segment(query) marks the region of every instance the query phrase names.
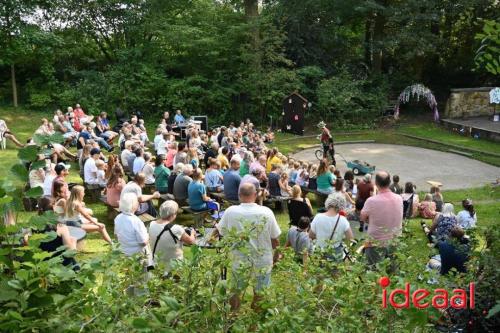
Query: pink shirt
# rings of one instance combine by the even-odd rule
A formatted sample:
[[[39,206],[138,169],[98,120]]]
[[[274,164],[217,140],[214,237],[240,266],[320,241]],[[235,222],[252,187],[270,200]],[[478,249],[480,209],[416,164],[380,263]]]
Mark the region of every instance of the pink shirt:
[[[118,207],[119,205],[120,196],[124,186],[125,186],[125,182],[122,178],[116,184],[115,186],[111,187],[107,187],[106,192],[106,199],[108,204],[113,207]]]
[[[361,220],[368,221],[368,234],[373,240],[383,241],[390,240],[400,235],[402,227],[403,203],[402,197],[392,192],[388,189],[382,189],[378,194],[367,199],[361,212]]]
[[[177,150],[171,149],[169,149],[166,156],[165,166],[169,168],[173,166],[175,155],[177,154]]]

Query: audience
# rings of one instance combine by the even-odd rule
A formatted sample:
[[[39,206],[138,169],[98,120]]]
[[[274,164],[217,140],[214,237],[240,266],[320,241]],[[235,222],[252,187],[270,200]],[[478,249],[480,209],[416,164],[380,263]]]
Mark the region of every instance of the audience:
[[[155,192],[150,195],[145,195],[141,192],[145,185],[145,175],[140,172],[134,176],[134,180],[126,184],[122,191],[120,199],[127,193],[133,193],[136,197],[139,203],[139,207],[135,211],[135,215],[141,215],[146,213],[156,218],[157,213],[151,201],[153,199],[157,199],[161,196],[159,192]]]
[[[110,176],[107,181],[106,188],[106,203],[110,206],[115,208],[119,207],[119,202],[122,191],[126,184],[124,177],[124,172],[122,167],[120,164],[116,164],[113,168]]]
[[[208,209],[207,202],[213,201],[208,197],[205,185],[203,183],[203,174],[201,169],[198,168],[193,171],[192,176],[192,180],[188,186],[188,200],[190,208],[195,211],[203,211]]]
[[[427,193],[424,198],[422,202],[419,203],[418,207],[419,215],[423,218],[428,219],[432,219],[435,217],[436,213],[436,206],[435,202],[432,201],[432,194],[428,193]]]
[[[458,224],[462,229],[466,230],[471,228],[475,228],[477,223],[477,216],[471,199],[466,199],[461,202],[463,203],[462,204],[463,210],[458,213],[456,217],[457,219]]]
[[[310,218],[303,216],[298,221],[297,225],[292,225],[288,232],[285,247],[292,247],[294,251],[295,255],[295,259],[305,267],[306,269],[307,265],[307,261],[308,257],[312,255],[313,251],[313,242],[309,236],[310,226]]]
[[[149,236],[146,228],[144,224],[135,214],[139,206],[139,203],[137,197],[134,193],[125,193],[121,196],[119,206],[120,214],[114,219],[114,232],[119,243],[122,253],[128,256],[132,256],[136,254],[141,254],[146,255],[149,251],[148,247],[149,241]]]
[[[186,206],[188,197],[188,186],[192,180],[191,176],[193,172],[193,168],[191,164],[184,164],[183,167],[182,173],[177,176],[173,185],[173,194],[177,202],[182,206]]]
[[[238,201],[238,193],[241,180],[239,173],[240,165],[240,160],[236,157],[232,157],[230,165],[230,169],[225,172],[223,177],[223,181],[224,187],[223,189],[225,198],[229,200]]]
[[[453,228],[458,227],[458,223],[456,218],[454,214],[454,206],[450,203],[445,203],[441,212],[436,215],[430,228],[430,232],[435,236],[436,241],[440,241],[448,239]]]

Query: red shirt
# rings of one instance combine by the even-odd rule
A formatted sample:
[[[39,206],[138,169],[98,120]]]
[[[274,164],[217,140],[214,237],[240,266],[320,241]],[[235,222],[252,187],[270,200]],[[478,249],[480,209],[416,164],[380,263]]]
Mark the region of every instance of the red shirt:
[[[357,185],[358,191],[357,198],[361,201],[365,201],[370,197],[370,193],[373,192],[374,188],[373,184],[370,182],[371,183],[366,183],[364,180]]]

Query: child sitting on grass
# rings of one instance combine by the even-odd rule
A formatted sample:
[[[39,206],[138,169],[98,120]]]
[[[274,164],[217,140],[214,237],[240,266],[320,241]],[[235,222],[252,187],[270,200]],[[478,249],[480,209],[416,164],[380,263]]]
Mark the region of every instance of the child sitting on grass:
[[[297,227],[293,226],[289,229],[286,242],[285,247],[292,247],[295,253],[296,260],[304,265],[304,269],[306,266],[308,256],[312,254],[313,248],[312,241],[309,236],[310,221],[310,217],[300,217]]]

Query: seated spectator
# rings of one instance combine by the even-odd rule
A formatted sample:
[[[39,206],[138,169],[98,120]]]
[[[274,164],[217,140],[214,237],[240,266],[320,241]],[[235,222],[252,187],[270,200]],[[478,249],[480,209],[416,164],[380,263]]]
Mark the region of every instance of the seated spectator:
[[[79,227],[83,229],[87,232],[99,232],[102,236],[104,240],[112,245],[112,241],[106,230],[106,226],[95,218],[91,209],[85,207],[84,198],[85,192],[83,186],[77,185],[72,188],[69,199],[67,201],[65,206],[64,219],[65,224],[71,226]]]
[[[295,226],[299,226],[299,220],[303,217],[312,218],[313,214],[311,203],[307,197],[302,197],[302,192],[300,186],[294,185],[292,188],[292,198],[288,202],[288,210],[290,222],[290,225]]]
[[[101,152],[99,148],[92,148],[90,152],[90,158],[87,159],[84,166],[84,182],[87,184],[97,184],[99,183],[98,174],[98,170],[96,165],[96,161],[100,159]]]
[[[53,210],[57,217],[57,222],[64,223],[65,219],[64,221],[66,203],[70,196],[70,192],[67,184],[63,181],[55,179],[53,183],[52,198],[44,197],[40,199],[38,204],[39,208],[43,206],[41,203],[45,200],[49,200]]]
[[[191,176],[193,172],[193,168],[191,164],[184,164],[183,167],[182,174],[179,174],[176,178],[173,187],[173,194],[176,201],[182,206],[187,205],[188,193],[188,186],[192,180]]]
[[[104,139],[109,142],[113,141],[114,138],[118,136],[118,133],[112,131],[109,123],[109,119],[107,117],[107,113],[105,112],[101,112],[96,121],[97,126],[96,127],[96,134]]]
[[[148,247],[149,243],[149,236],[146,228],[144,224],[135,214],[135,213],[139,206],[139,203],[135,194],[131,193],[124,193],[120,199],[119,208],[121,213],[114,219],[114,232],[119,243],[122,253],[128,256],[139,254],[147,255],[149,251]]]
[[[449,237],[453,228],[458,227],[458,223],[456,218],[454,214],[454,206],[450,203],[446,203],[443,205],[443,209],[441,213],[436,214],[435,218],[434,218],[432,226],[430,227],[430,231],[435,237],[438,242],[442,240],[447,240]]]
[[[297,173],[296,181],[296,185],[302,186],[306,187],[309,178],[309,174],[308,171],[309,165],[308,163],[304,163],[299,169]]]
[[[45,174],[43,186],[43,196],[50,197],[51,197],[52,194],[53,182],[57,175],[55,171],[55,165],[51,163],[45,167]]]
[[[431,189],[432,199],[434,203],[435,201],[436,206],[436,210],[437,212],[441,212],[444,203],[442,194],[439,186],[433,186]]]
[[[291,158],[289,162],[293,161],[293,163],[292,168],[290,168],[289,173],[289,185],[291,186],[295,185],[297,180],[299,168],[300,168],[300,164],[298,161],[294,161]]]
[[[119,201],[122,191],[126,184],[124,177],[123,167],[119,164],[114,164],[110,177],[108,179],[106,186],[106,203],[112,207],[119,208]]]
[[[351,170],[347,170],[344,175],[343,180],[344,178],[344,186],[346,191],[352,194],[353,193],[354,185],[354,175],[352,171]]]
[[[268,189],[270,196],[280,196],[281,192],[279,181],[280,181],[280,176],[282,172],[282,170],[281,165],[277,164],[272,166],[268,178]]]
[[[284,247],[292,247],[294,251],[296,260],[304,265],[304,269],[307,264],[307,258],[312,255],[313,249],[313,243],[309,236],[310,226],[310,218],[304,216],[299,218],[297,226],[292,225],[289,230],[287,236],[287,240]]]
[[[332,172],[331,173],[328,169],[327,159],[322,159],[324,160],[321,160],[318,168],[317,177],[317,188],[318,192],[320,192],[324,194],[330,194],[334,192],[335,177]]]
[[[309,176],[307,185],[308,189],[317,190],[317,173],[318,165],[314,164],[312,164],[309,172]]]
[[[127,158],[128,172],[133,175],[134,175],[133,171],[135,159],[137,158],[136,151],[141,148],[141,146],[135,143],[134,143],[131,148],[132,154],[129,154]]]
[[[282,172],[280,176],[279,182],[280,192],[280,196],[285,197],[290,197],[292,193],[292,190],[290,185],[289,184],[289,177],[287,173],[286,172]]]
[[[141,148],[139,148],[135,150],[135,153],[136,157],[134,160],[132,170],[133,175],[134,175],[140,172],[143,172],[143,168],[145,164],[144,154],[144,150]]]
[[[361,211],[363,207],[362,207],[360,202],[355,202],[354,209],[351,209],[351,211],[349,211],[346,217],[347,218],[349,222],[359,222],[360,220]]]
[[[165,155],[161,154],[156,157],[155,164],[155,168],[153,174],[154,177],[156,190],[161,194],[168,194],[168,180],[171,173],[170,169],[167,168],[164,163],[165,159]]]
[[[132,147],[134,144],[134,142],[129,140],[127,140],[126,142],[125,140],[124,148],[120,155],[120,160],[124,170],[130,170],[128,163],[130,156],[134,155],[134,159],[135,157],[135,156],[132,151]]]
[[[193,171],[192,176],[192,180],[188,186],[188,200],[190,208],[195,211],[200,211],[207,210],[207,203],[212,201],[207,194],[205,185],[203,183],[203,174],[201,169],[198,168]]]
[[[131,193],[135,194],[139,203],[139,208],[135,212],[136,215],[141,215],[146,213],[156,218],[157,213],[151,201],[151,200],[160,198],[160,192],[155,192],[150,195],[145,195],[141,192],[145,185],[145,175],[140,172],[134,176],[134,180],[127,183],[123,189],[121,195],[120,199],[127,193]]]
[[[188,164],[189,162],[187,156],[187,148],[185,143],[181,142],[182,143],[178,143],[177,147],[177,151],[174,158],[173,165],[177,165],[179,163]]]
[[[206,152],[204,156],[204,160],[205,166],[207,166],[208,167],[210,163],[209,161],[211,158],[216,159],[218,154],[218,149],[219,147],[216,141],[214,142],[212,142],[210,147]]]
[[[93,119],[94,117],[90,115],[86,115],[84,111],[81,107],[80,104],[76,104],[75,109],[68,108],[68,111],[71,112],[72,111],[74,115],[74,117],[78,119],[80,124],[85,124],[90,123]]]
[[[221,170],[227,170],[229,167],[228,153],[229,151],[227,147],[223,147],[221,150],[221,152],[217,157],[217,161],[218,159],[221,165]]]
[[[194,244],[196,239],[194,230],[191,230],[190,234],[187,233],[185,228],[180,225],[174,223],[177,216],[178,208],[178,204],[172,200],[168,200],[161,205],[159,213],[160,219],[152,222],[149,227],[149,242],[152,247],[153,259],[156,264],[164,264],[164,275],[168,275],[172,268],[173,261],[183,260],[183,244],[191,245]]]
[[[151,153],[147,152],[143,154],[144,158],[144,165],[141,171],[145,174],[146,178],[146,185],[151,185],[155,184],[154,169],[155,164],[153,160],[154,158]]]
[[[168,147],[168,149],[165,162],[166,167],[170,169],[171,170],[173,170],[174,165],[178,165],[176,164],[174,164],[175,157],[177,154],[178,145],[177,142],[174,141],[173,143],[172,141]]]
[[[392,184],[390,185],[390,189],[393,193],[401,195],[403,192],[403,188],[399,183],[400,179],[398,175],[393,175],[392,180]]]
[[[208,167],[205,174],[205,183],[208,192],[222,192],[224,188],[223,181],[223,176],[219,169],[220,169],[220,162],[214,158],[210,158],[208,163]]]
[[[115,148],[109,144],[105,139],[101,137],[96,134],[95,129],[97,125],[93,122],[92,122],[87,126],[86,130],[90,135],[93,140],[98,143],[100,147],[107,150],[108,152],[112,152]]]
[[[239,173],[240,163],[239,158],[233,157],[230,164],[230,169],[225,172],[223,178],[224,187],[223,189],[225,198],[228,200],[239,201],[238,194],[239,188],[241,180]]]
[[[419,215],[423,218],[428,219],[432,219],[435,217],[436,213],[436,205],[432,200],[432,194],[428,193],[429,194],[426,194],[422,202],[419,203],[418,207]]]
[[[405,216],[407,216],[407,212],[408,212],[412,214],[408,217],[417,217],[418,213],[419,197],[415,190],[415,186],[411,182],[407,182],[405,185],[404,193],[402,195],[403,200],[405,208],[404,211]]]
[[[345,209],[348,211],[351,210],[355,202],[352,198],[350,193],[346,191],[344,178],[343,180],[342,178],[337,178],[335,184],[335,193],[339,193],[343,194],[346,200],[346,205]]]
[[[105,162],[102,160],[98,159],[95,163],[96,164],[97,172],[97,183],[100,187],[105,188],[107,183],[107,180],[105,175],[107,166]]]
[[[472,200],[468,199],[466,199],[462,201],[463,210],[458,213],[456,217],[457,219],[458,224],[462,229],[466,230],[471,228],[475,228],[477,223],[477,215],[474,209],[473,205]]]
[[[452,269],[454,269],[459,272],[465,273],[467,271],[466,264],[469,259],[470,246],[468,239],[464,235],[464,231],[460,228],[453,228],[450,233],[450,239],[441,241],[437,243],[441,260],[440,274],[445,275]]]
[[[184,164],[180,163],[178,164],[177,164],[174,170],[173,170],[168,178],[168,194],[172,194],[173,196],[173,190],[175,181],[178,175],[182,174],[184,168]]]
[[[345,196],[339,193],[335,193],[328,196],[325,202],[325,207],[327,211],[324,213],[317,214],[312,221],[309,235],[312,240],[316,240],[316,244],[320,250],[327,259],[338,261],[344,259],[344,248],[342,243],[344,238],[348,241],[354,238],[349,223],[345,217],[339,214],[345,207]]]
[[[272,170],[272,165],[280,165],[283,163],[282,162],[278,155],[279,155],[278,149],[275,147],[268,151],[268,154],[266,162],[266,173],[270,173]]]
[[[245,153],[244,151],[243,157],[240,163],[240,169],[239,171],[240,177],[244,177],[246,175],[250,173],[250,167],[254,161],[253,153],[250,151],[246,151]]]

